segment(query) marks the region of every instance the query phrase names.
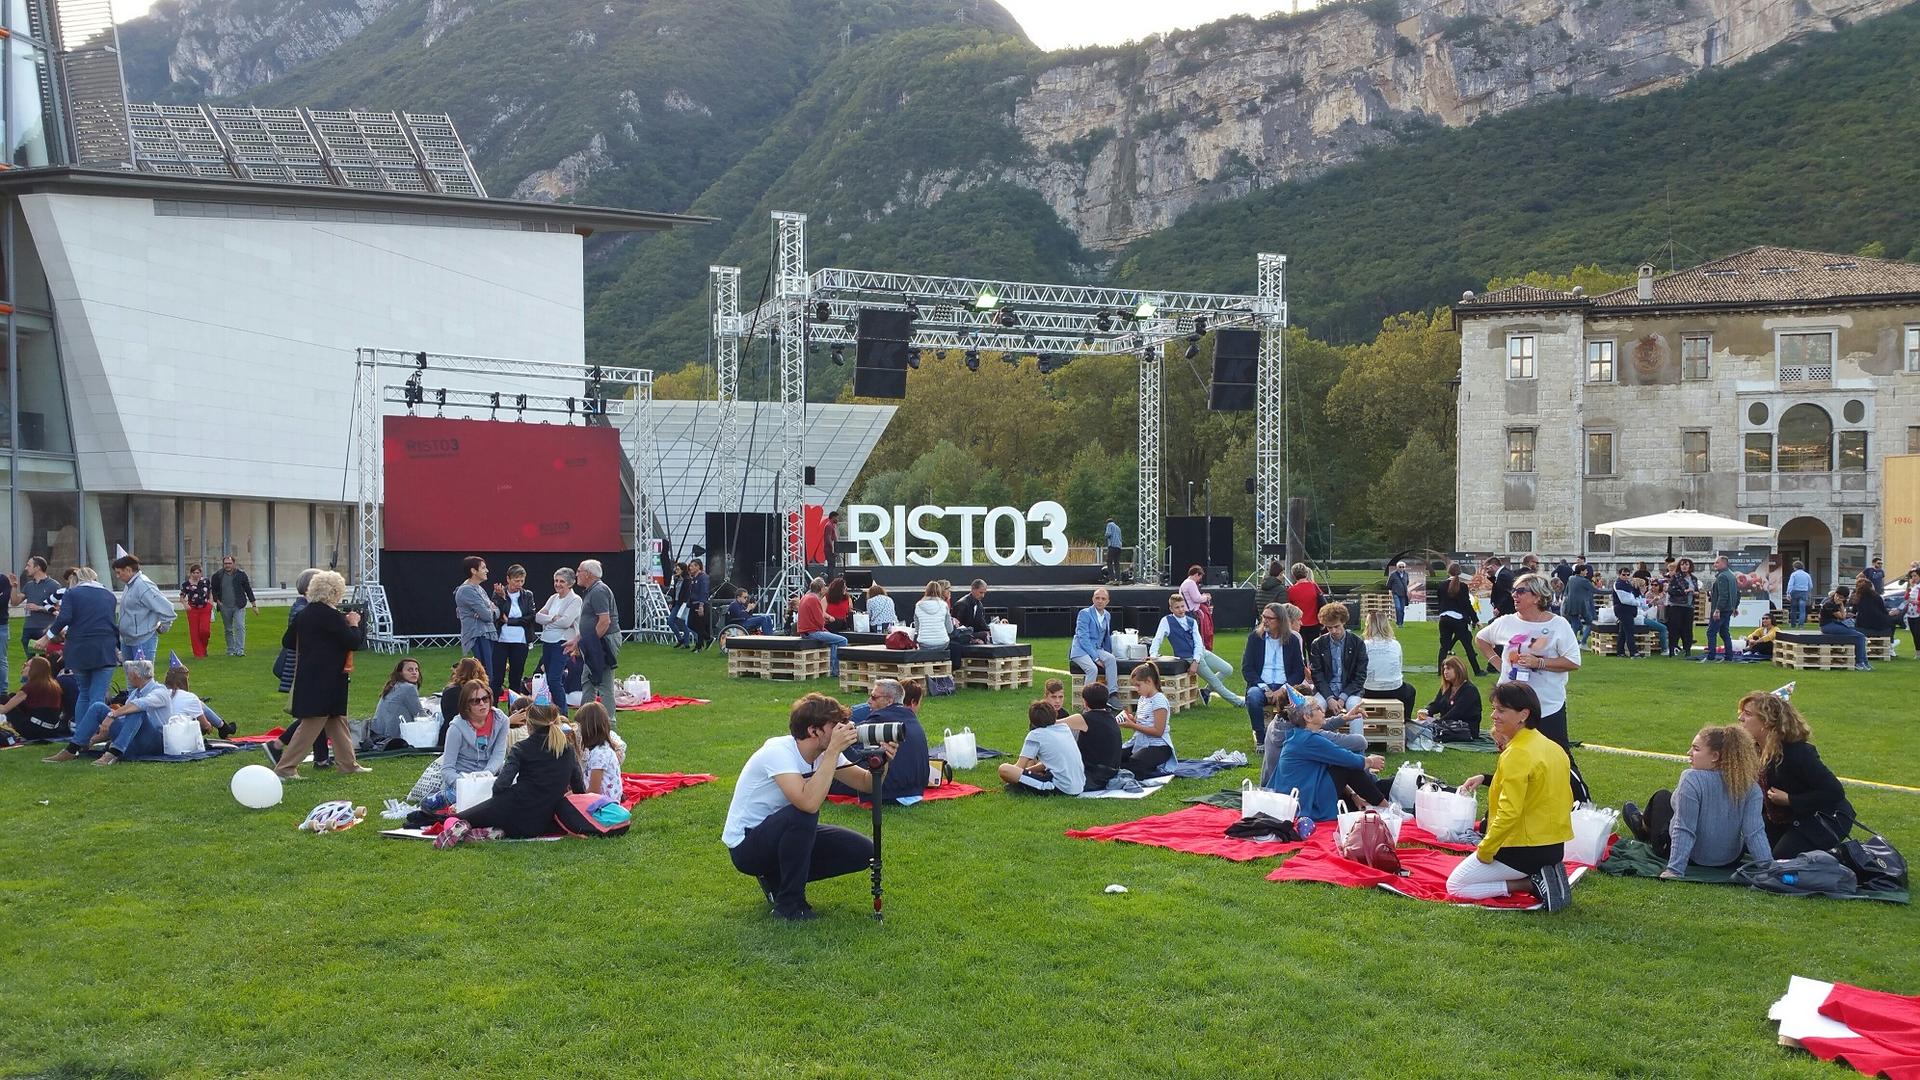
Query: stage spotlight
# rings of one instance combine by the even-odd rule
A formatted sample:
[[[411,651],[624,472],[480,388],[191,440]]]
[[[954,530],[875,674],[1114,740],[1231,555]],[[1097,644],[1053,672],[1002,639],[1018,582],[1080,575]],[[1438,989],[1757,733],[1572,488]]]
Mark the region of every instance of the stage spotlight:
[[[831,347],[830,355],[832,363],[836,366],[845,366],[845,349],[844,345],[836,344]]]
[[[1020,362],[1020,357],[1014,353],[1003,351],[999,354],[1001,360],[1005,363],[1011,366],[1018,366]]]
[[[1109,331],[1113,324],[1113,315],[1103,309],[1097,316],[1095,320],[1095,325],[1099,331],[1104,332]]]
[[[994,318],[994,322],[1001,327],[1013,328],[1019,326],[1019,318],[1016,312],[1011,308],[1006,308],[998,311]]]
[[[576,403],[573,397],[570,396],[565,399],[565,403],[569,422],[570,422],[574,413]]]
[[[832,309],[830,304],[823,300],[815,304],[814,313],[814,323],[826,323],[832,321]]]
[[[943,361],[947,358],[948,350],[943,348],[936,350],[936,358]]]
[[[1028,331],[1023,336],[1023,343],[1028,346],[1032,346],[1036,340],[1036,334],[1032,331]]]
[[[446,402],[447,392],[445,388],[439,388],[435,390],[436,405],[442,415],[444,414],[444,407]]]
[[[1197,339],[1190,338],[1184,354],[1185,358],[1189,360],[1195,359],[1199,354],[1199,348],[1197,343]]]
[[[915,299],[909,298],[906,304],[906,312],[910,320],[918,320],[921,316],[921,311]]]
[[[970,372],[978,372],[980,365],[980,355],[978,350],[970,349],[965,353],[965,365]]]
[[[517,395],[516,400],[516,412],[523,418],[527,405],[527,395],[523,393]]]
[[[1133,313],[1133,319],[1141,320],[1154,318],[1157,313],[1157,306],[1148,298],[1142,297]]]
[[[1092,332],[1087,332],[1083,338],[1083,344],[1090,347],[1094,344],[1095,336]]]
[[[428,366],[427,355],[426,351],[420,351],[415,354],[415,361],[417,370],[424,370]]]
[[[1203,336],[1207,333],[1208,323],[1208,317],[1204,315],[1194,317],[1194,331],[1196,336]]]
[[[990,286],[982,288],[972,305],[976,311],[991,311],[998,305],[997,291]]]
[[[496,391],[490,393],[490,419],[497,419],[497,411],[500,406],[500,393]]]
[[[917,348],[911,348],[906,351],[905,357],[907,365],[910,369],[919,370],[921,362],[921,351]]]

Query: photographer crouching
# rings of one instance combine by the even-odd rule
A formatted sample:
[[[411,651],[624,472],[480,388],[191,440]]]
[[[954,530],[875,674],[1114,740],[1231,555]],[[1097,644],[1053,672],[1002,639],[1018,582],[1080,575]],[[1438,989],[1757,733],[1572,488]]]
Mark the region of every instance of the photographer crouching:
[[[798,922],[816,917],[805,896],[808,882],[867,870],[875,850],[871,839],[847,828],[819,824],[818,813],[836,779],[856,792],[871,793],[874,773],[853,763],[844,752],[860,741],[846,707],[832,697],[810,692],[795,703],[789,716],[789,734],[768,739],[746,762],[732,797],[722,838],[736,869],[757,878],[777,917]],[[889,761],[897,746],[890,742],[881,748]]]

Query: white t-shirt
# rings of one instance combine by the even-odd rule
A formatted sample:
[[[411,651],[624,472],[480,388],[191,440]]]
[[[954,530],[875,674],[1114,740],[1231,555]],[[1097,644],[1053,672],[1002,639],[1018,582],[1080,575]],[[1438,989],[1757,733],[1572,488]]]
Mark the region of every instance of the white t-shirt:
[[[1363,683],[1364,689],[1377,690],[1395,690],[1404,682],[1402,645],[1396,640],[1380,639],[1365,639],[1363,643],[1367,656],[1367,672]]]
[[[593,770],[598,769],[602,771],[602,789],[598,791],[589,790],[589,794],[599,794],[618,801],[623,797],[623,781],[621,775],[619,756],[611,744],[602,744],[587,751],[585,760],[582,765],[583,778],[591,783]]]
[[[1018,755],[1038,761],[1049,770],[1057,790],[1066,795],[1078,795],[1085,790],[1084,763],[1079,749],[1075,732],[1064,723],[1056,723],[1047,727],[1029,730]]]
[[[508,592],[506,595],[508,603],[508,619],[519,618],[531,613],[531,595],[523,590],[518,592]],[[522,626],[503,625],[498,629],[498,640],[504,643],[527,643],[526,629]]]
[[[814,773],[814,765],[803,757],[791,734],[769,738],[748,760],[743,768],[732,797],[722,836],[723,844],[731,849],[741,843],[747,832],[791,803],[774,778],[781,775],[796,774],[806,778]],[[843,754],[838,757],[838,766],[853,764]]]
[[[205,715],[205,707],[200,698],[190,690],[171,691],[170,715],[198,719]]]
[[[1543,715],[1551,715],[1565,707],[1567,681],[1570,673],[1516,667],[1513,662],[1516,637],[1528,653],[1545,658],[1564,657],[1578,666],[1581,660],[1579,641],[1570,625],[1563,617],[1555,615],[1542,622],[1529,622],[1516,613],[1498,617],[1481,629],[1477,637],[1501,649],[1502,657],[1499,679],[1529,683],[1539,697]]]
[[[1154,746],[1166,746],[1171,748],[1171,707],[1168,699],[1163,692],[1158,692],[1139,700],[1133,712],[1134,717],[1138,722],[1151,725],[1159,711],[1166,711],[1167,719],[1162,735],[1156,736],[1137,731],[1133,733],[1127,745],[1136,750]]]

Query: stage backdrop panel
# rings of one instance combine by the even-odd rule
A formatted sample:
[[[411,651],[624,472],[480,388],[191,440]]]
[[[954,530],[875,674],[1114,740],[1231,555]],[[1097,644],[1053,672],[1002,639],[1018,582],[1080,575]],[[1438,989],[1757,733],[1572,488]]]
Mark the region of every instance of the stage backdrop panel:
[[[403,636],[455,635],[460,631],[452,592],[465,579],[461,560],[470,553],[486,559],[490,573],[488,584],[504,583],[508,567],[517,563],[528,569],[527,587],[539,605],[553,595],[552,572],[560,566],[573,567],[587,557],[601,560],[606,582],[614,595],[621,628],[633,628],[633,561],[631,552],[614,549],[602,551],[537,552],[524,549],[484,549],[449,552],[425,552],[381,551],[380,574],[394,620],[396,634]],[[537,656],[541,648],[536,642],[531,651]]]
[[[610,428],[407,416],[384,417],[385,484],[383,546],[388,551],[485,551],[548,552],[614,551],[628,546],[620,531],[621,497],[619,464],[622,452],[617,431]]]

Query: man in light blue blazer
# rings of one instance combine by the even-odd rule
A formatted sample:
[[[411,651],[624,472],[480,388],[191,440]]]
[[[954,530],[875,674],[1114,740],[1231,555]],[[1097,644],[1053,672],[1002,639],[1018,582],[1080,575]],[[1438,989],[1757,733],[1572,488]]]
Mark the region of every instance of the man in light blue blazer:
[[[1091,681],[1097,677],[1100,666],[1104,666],[1105,681],[1110,691],[1118,688],[1117,659],[1113,651],[1111,615],[1107,610],[1110,595],[1105,588],[1098,588],[1093,592],[1091,605],[1078,613],[1068,659]]]

